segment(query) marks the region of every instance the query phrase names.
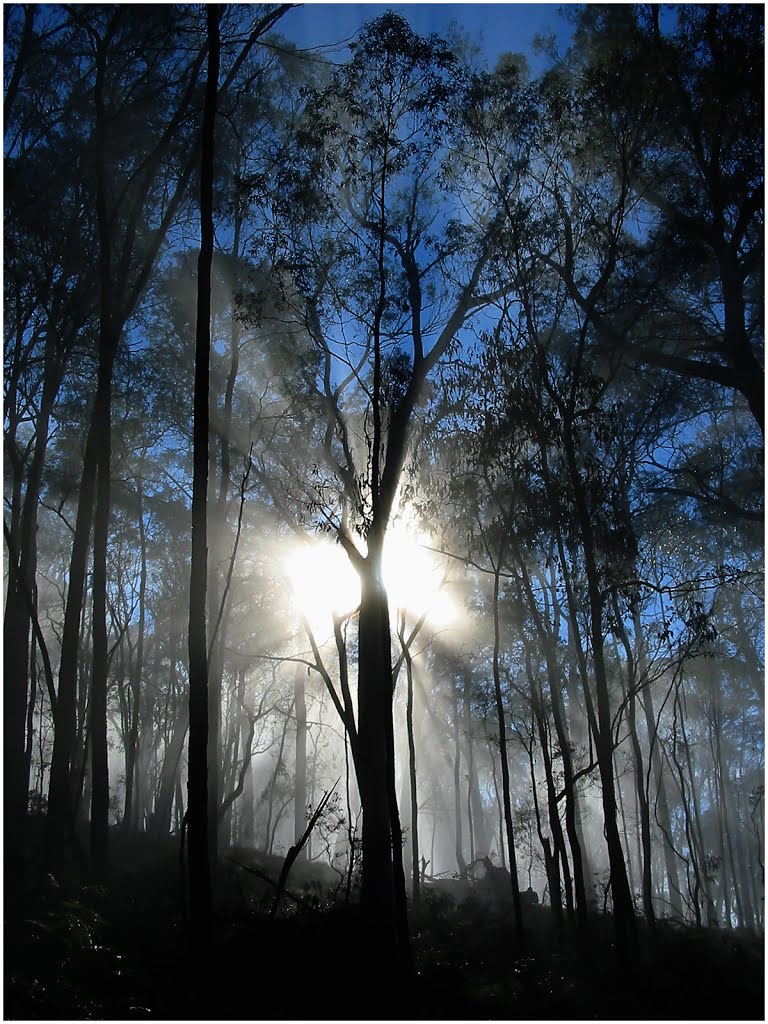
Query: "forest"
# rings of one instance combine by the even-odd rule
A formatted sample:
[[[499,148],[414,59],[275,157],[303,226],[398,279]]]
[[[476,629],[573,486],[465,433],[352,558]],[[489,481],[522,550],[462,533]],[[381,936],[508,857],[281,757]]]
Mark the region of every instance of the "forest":
[[[567,44],[542,33],[532,53],[519,53],[513,4],[501,56],[488,62],[458,4],[444,33],[418,34],[405,5],[361,20],[360,30],[331,49],[294,42],[302,4],[4,4],[4,677],[3,690],[5,1019],[764,1019],[764,486],[763,253],[764,7],[759,4],[569,6]]]

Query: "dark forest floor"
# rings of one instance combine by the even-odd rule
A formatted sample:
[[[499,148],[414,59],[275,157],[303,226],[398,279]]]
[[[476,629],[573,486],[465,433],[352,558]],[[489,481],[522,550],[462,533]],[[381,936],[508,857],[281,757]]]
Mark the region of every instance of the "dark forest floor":
[[[443,895],[430,894],[410,918],[416,973],[410,984],[398,980],[380,968],[375,955],[361,940],[355,906],[332,908],[327,898],[329,874],[296,864],[287,887],[304,901],[302,905],[285,900],[279,917],[269,919],[270,887],[227,859],[219,883],[219,906],[202,965],[190,968],[188,931],[182,912],[177,844],[114,836],[114,879],[109,888],[79,887],[6,879],[4,1020],[108,1019],[201,1020],[402,1020],[741,1020],[764,1019],[764,940],[751,934],[660,925],[653,943],[642,926],[626,967],[617,966],[610,915],[593,917],[586,936],[575,931],[558,932],[549,907],[527,908],[523,938],[517,936],[507,907],[477,895],[457,905]],[[280,861],[237,850],[230,855],[246,866],[276,874]],[[13,902],[24,909],[15,920],[8,917]],[[10,885],[19,900],[8,900]]]

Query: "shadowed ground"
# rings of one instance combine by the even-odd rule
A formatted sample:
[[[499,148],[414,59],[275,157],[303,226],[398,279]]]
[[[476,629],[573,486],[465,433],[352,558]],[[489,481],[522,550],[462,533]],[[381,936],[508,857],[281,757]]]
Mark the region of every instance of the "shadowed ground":
[[[751,934],[661,925],[654,944],[641,926],[637,948],[624,971],[616,969],[611,916],[595,916],[590,922],[588,940],[569,930],[559,936],[548,906],[526,908],[524,940],[517,939],[507,908],[479,890],[457,901],[443,889],[427,889],[422,906],[410,913],[417,974],[410,984],[384,976],[358,938],[356,907],[329,904],[338,881],[327,866],[296,864],[278,917],[270,918],[270,910],[281,858],[231,850],[219,880],[222,897],[202,972],[190,973],[178,873],[178,842],[157,843],[115,835],[115,882],[107,889],[47,884],[28,890],[25,916],[6,924],[5,1019],[421,1019],[503,1020],[508,1019],[763,1019],[763,940]]]

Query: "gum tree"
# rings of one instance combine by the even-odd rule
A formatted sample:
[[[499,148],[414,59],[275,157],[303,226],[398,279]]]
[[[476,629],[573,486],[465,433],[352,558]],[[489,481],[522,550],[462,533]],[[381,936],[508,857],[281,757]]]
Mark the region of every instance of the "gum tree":
[[[326,85],[306,91],[306,105],[284,154],[283,170],[272,183],[253,175],[249,183],[252,198],[261,205],[266,222],[259,250],[267,254],[295,335],[294,349],[305,352],[296,362],[294,385],[301,381],[319,415],[309,449],[316,466],[302,499],[317,525],[335,535],[360,577],[361,597],[358,624],[358,698],[356,723],[349,702],[342,710],[349,730],[363,808],[362,907],[385,952],[407,954],[402,852],[395,791],[390,618],[382,561],[388,523],[397,510],[405,462],[415,440],[417,416],[433,370],[453,347],[466,319],[493,299],[493,259],[506,210],[497,195],[503,191],[507,209],[515,204],[525,157],[519,135],[507,129],[508,143],[495,193],[486,188],[487,175],[472,153],[472,135],[489,128],[480,114],[493,104],[510,106],[520,89],[514,73],[489,88],[489,78],[467,75],[442,39],[417,37],[402,18],[390,14],[368,24],[348,63],[333,73]]]

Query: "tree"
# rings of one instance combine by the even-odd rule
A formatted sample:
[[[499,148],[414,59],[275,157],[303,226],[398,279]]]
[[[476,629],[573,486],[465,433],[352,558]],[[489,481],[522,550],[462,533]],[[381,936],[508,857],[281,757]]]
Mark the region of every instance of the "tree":
[[[596,5],[577,14],[576,69],[594,142],[606,138],[608,166],[624,182],[627,218],[636,209],[649,218],[650,230],[641,244],[638,271],[643,287],[625,290],[623,305],[609,303],[599,310],[599,327],[607,344],[621,346],[636,364],[662,368],[742,395],[762,432],[764,428],[763,369],[760,360],[761,332],[759,311],[762,256],[763,183],[763,143],[762,20],[753,6],[715,5],[680,6],[666,18],[655,5],[614,8]],[[574,296],[579,292],[571,276],[568,286]]]
[[[98,376],[88,429],[70,567],[67,606],[59,672],[57,716],[49,799],[48,840],[49,865],[56,871],[73,813],[70,771],[73,744],[78,642],[91,524],[94,528],[94,670],[91,709],[95,807],[92,819],[92,850],[96,874],[105,874],[108,795],[106,737],[107,642],[106,637],[106,551],[110,506],[111,397],[115,355],[126,325],[136,309],[163,242],[184,195],[190,171],[183,171],[167,204],[159,204],[156,230],[139,232],[147,203],[162,187],[160,171],[186,115],[202,57],[198,55],[180,66],[170,57],[175,90],[168,90],[165,70],[155,62],[137,73],[138,49],[133,46],[135,32],[155,32],[153,45],[167,58],[168,39],[176,32],[176,12],[169,10],[154,23],[146,22],[139,29],[124,12],[105,10],[102,17],[92,23],[74,14],[73,37],[93,55],[94,82],[91,151],[99,276],[99,310]],[[115,140],[124,144],[138,110],[135,101],[128,102],[131,84],[153,91],[159,75],[171,109],[157,107],[144,157],[136,173],[131,175]],[[127,181],[119,192],[109,170],[122,160]],[[122,120],[125,134],[115,135],[118,116]],[[112,118],[112,131],[107,138],[106,117]],[[121,273],[122,287],[115,287],[115,272]]]
[[[189,632],[189,724],[188,837],[191,911],[193,924],[202,939],[211,916],[211,878],[209,830],[216,827],[216,821],[209,822],[208,793],[208,660],[206,619],[208,478],[211,276],[213,249],[213,163],[220,52],[219,24],[221,13],[218,5],[209,5],[207,12],[208,58],[205,103],[203,114],[200,189],[201,246],[198,262],[193,441],[192,551],[190,571]]]
[[[478,198],[466,218],[445,213],[469,167],[460,129],[451,134],[451,120],[461,115],[461,84],[457,61],[441,40],[417,38],[401,17],[389,15],[369,24],[349,63],[336,70],[328,86],[310,91],[306,112],[272,191],[262,179],[251,178],[252,194],[265,211],[264,249],[273,253],[273,273],[283,289],[287,310],[308,347],[301,373],[304,386],[323,413],[323,434],[313,442],[320,471],[313,506],[321,511],[361,578],[361,601],[358,623],[358,702],[356,767],[363,805],[363,907],[384,948],[392,944],[397,919],[401,952],[407,944],[394,771],[390,621],[382,570],[384,542],[414,430],[415,413],[425,393],[429,376],[451,347],[467,316],[490,302],[485,292],[502,212],[494,202]],[[519,163],[506,174],[507,193],[515,192]],[[450,138],[463,155],[455,161],[446,147]],[[348,344],[339,346],[340,331],[347,332]],[[515,89],[510,87],[505,98],[510,107]]]

